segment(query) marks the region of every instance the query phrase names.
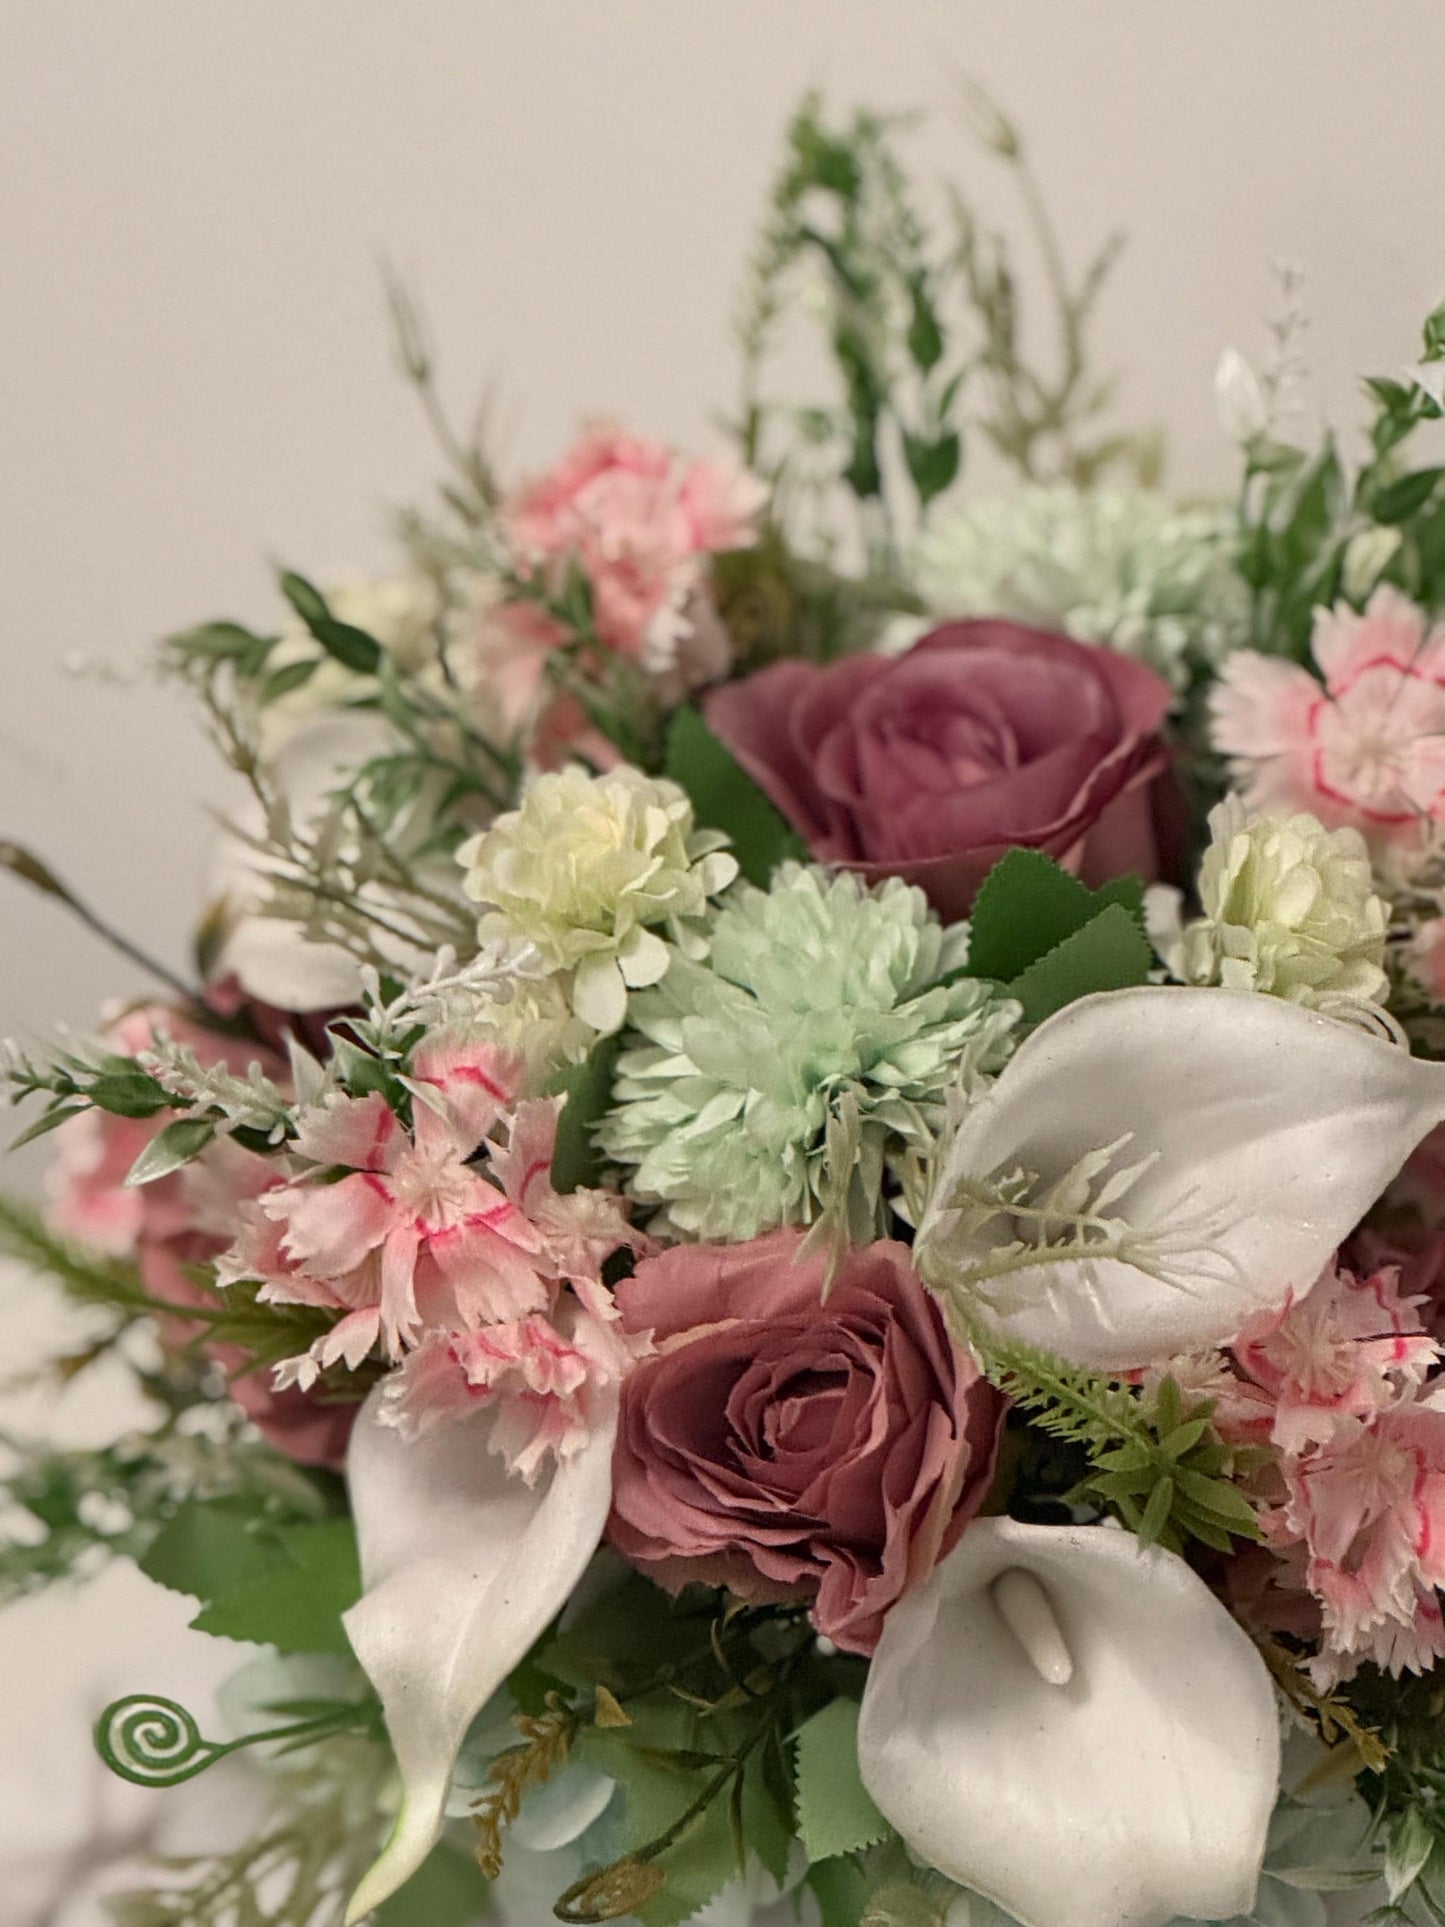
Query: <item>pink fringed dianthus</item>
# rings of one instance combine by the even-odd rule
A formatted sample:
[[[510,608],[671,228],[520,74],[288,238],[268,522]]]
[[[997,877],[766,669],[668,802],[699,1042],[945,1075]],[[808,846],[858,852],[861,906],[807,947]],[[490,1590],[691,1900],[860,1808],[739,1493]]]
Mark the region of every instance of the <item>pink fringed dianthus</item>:
[[[442,1035],[417,1051],[407,1083],[413,1099],[410,1131],[377,1092],[362,1098],[334,1094],[301,1118],[294,1148],[311,1166],[303,1177],[270,1191],[246,1212],[242,1233],[219,1265],[222,1283],[259,1278],[265,1302],[317,1305],[342,1315],[308,1352],[280,1367],[277,1384],[308,1387],[329,1368],[358,1366],[378,1347],[400,1366],[383,1394],[387,1417],[408,1433],[491,1400],[499,1411],[492,1444],[523,1477],[533,1479],[549,1449],[565,1456],[591,1427],[599,1388],[618,1380],[638,1347],[612,1330],[616,1317],[601,1267],[622,1246],[639,1246],[620,1198],[597,1190],[558,1194],[550,1177],[561,1099],[517,1101],[521,1065],[494,1047]]]
[[[1279,658],[1241,650],[1226,662],[1211,697],[1212,745],[1231,760],[1233,776],[1250,810],[1311,812],[1329,827],[1353,825],[1378,844],[1413,844],[1430,824],[1445,820],[1445,625],[1428,629],[1424,612],[1387,584],[1375,591],[1362,615],[1344,606],[1316,611],[1312,648],[1324,687],[1307,669]]]
[[[575,561],[590,583],[594,630],[603,646],[642,663],[648,671],[673,677],[682,690],[716,678],[728,667],[728,641],[703,593],[707,556],[751,543],[766,491],[759,481],[727,463],[683,459],[663,445],[604,425],[588,432],[555,468],[520,490],[504,510],[506,531],[526,566],[556,571]]]

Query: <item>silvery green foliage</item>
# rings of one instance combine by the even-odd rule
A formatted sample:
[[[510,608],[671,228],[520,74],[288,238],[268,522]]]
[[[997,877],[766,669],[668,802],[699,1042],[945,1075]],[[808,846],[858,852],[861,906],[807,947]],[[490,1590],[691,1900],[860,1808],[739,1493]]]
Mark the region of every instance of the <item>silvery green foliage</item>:
[[[674,954],[663,982],[632,1000],[633,1038],[620,1060],[614,1106],[601,1128],[603,1150],[632,1171],[631,1187],[639,1198],[663,1204],[667,1223],[689,1236],[740,1240],[783,1223],[808,1224],[827,1218],[862,1239],[887,1229],[883,1183],[909,1150],[926,1144],[943,1122],[945,1094],[961,1077],[999,1071],[1010,1054],[1018,1007],[975,979],[946,980],[960,960],[962,931],[944,929],[918,892],[895,878],[871,891],[855,877],[785,863],[767,891],[740,885],[717,914],[704,962]]]
[[[1066,632],[1080,641],[1101,643],[1147,662],[1177,688],[1184,687],[1193,664],[1214,662],[1248,634],[1248,601],[1222,520],[1208,510],[1183,510],[1151,490],[1086,490],[1056,485],[1030,487],[1005,497],[984,498],[936,520],[915,551],[914,572],[918,590],[935,614],[952,617],[999,616]]]

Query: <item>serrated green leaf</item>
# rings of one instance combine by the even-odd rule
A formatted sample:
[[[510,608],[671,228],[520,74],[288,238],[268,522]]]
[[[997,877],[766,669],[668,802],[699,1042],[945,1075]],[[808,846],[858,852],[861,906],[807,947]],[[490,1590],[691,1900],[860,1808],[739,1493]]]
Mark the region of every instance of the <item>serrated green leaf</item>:
[[[170,1175],[196,1157],[215,1137],[215,1125],[207,1120],[181,1118],[166,1126],[143,1150],[132,1165],[124,1181],[127,1188],[140,1187]]]
[[[1009,983],[1009,993],[1022,1004],[1026,1023],[1036,1024],[1083,996],[1146,984],[1154,961],[1151,946],[1137,918],[1121,904],[1113,903]]]
[[[279,1569],[222,1591],[191,1623],[196,1629],[220,1637],[271,1645],[284,1653],[350,1653],[340,1616],[360,1597],[361,1585],[355,1531],[348,1518],[283,1527],[274,1536],[285,1558]]]
[[[208,1602],[228,1591],[285,1568],[288,1561],[256,1506],[233,1500],[195,1501],[184,1504],[163,1528],[139,1563],[141,1572],[165,1588]]]
[[[664,772],[690,795],[698,824],[727,834],[744,878],[765,888],[775,866],[786,859],[807,860],[807,850],[802,840],[711,731],[695,707],[680,708],[669,726]]]
[[[566,1102],[559,1117],[552,1167],[553,1186],[560,1192],[569,1193],[583,1186],[595,1186],[600,1179],[601,1159],[593,1141],[596,1128],[611,1101],[614,1070],[621,1038],[612,1037],[601,1040],[582,1064],[570,1068],[553,1083],[551,1095],[565,1094]]]
[[[742,1781],[740,1811],[744,1841],[749,1850],[780,1886],[785,1884],[794,1831],[790,1778],[781,1747],[771,1739],[749,1756]]]
[[[1007,853],[985,879],[974,905],[970,925],[968,974],[1008,984],[1112,906],[1120,906],[1142,926],[1142,883],[1134,876],[1121,877],[1093,892],[1040,851],[1020,848]]]
[[[823,1861],[876,1844],[892,1831],[864,1786],[858,1766],[857,1739],[859,1704],[841,1697],[826,1705],[800,1728],[794,1740],[798,1832],[811,1862]]]

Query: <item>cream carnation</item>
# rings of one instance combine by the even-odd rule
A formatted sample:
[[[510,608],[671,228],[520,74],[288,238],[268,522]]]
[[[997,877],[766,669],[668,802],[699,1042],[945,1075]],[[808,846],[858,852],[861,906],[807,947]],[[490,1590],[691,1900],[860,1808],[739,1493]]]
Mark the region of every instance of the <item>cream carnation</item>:
[[[531,941],[553,971],[570,973],[572,1005],[577,1015],[604,1035],[619,1028],[625,1016],[627,990],[657,983],[667,968],[670,951],[653,926],[677,927],[704,912],[708,898],[724,889],[738,873],[735,859],[718,848],[726,839],[694,829],[691,803],[679,787],[625,766],[596,777],[574,767],[536,777],[520,804],[458,850],[458,860],[466,867],[465,894],[485,906],[478,928],[481,942],[504,935]]]
[[[1259,991],[1302,1004],[1319,1004],[1338,998],[1382,1000],[1388,987],[1383,961],[1387,924],[1386,904],[1374,893],[1370,862],[1361,836],[1349,828],[1329,832],[1311,814],[1265,815],[1250,821],[1239,798],[1231,795],[1210,814],[1211,842],[1200,869],[1199,893],[1204,916],[1163,936],[1159,948],[1171,970],[1185,982]]]

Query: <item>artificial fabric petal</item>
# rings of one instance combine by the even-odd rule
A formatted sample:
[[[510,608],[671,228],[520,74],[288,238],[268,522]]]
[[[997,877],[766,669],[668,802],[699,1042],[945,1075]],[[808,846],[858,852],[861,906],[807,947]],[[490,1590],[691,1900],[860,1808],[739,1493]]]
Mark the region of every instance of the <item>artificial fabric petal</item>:
[[[1445,1065],[1424,1061],[1358,1026],[1267,996],[1222,990],[1150,987],[1083,998],[1040,1026],[960,1122],[918,1233],[918,1261],[927,1281],[1006,1334],[1084,1365],[1118,1371],[1229,1339],[1254,1315],[1302,1294],[1432,1126],[1445,1117]]]
[[[616,1423],[615,1399],[579,1449],[533,1488],[509,1474],[503,1461],[488,1449],[493,1410],[438,1426],[412,1441],[384,1422],[378,1387],[358,1418],[349,1455],[348,1473],[366,1591],[344,1619],[349,1639],[380,1697],[404,1787],[402,1808],[387,1845],[352,1897],[346,1919],[350,1927],[397,1890],[422,1863],[438,1835],[455,1760],[471,1721],[570,1597],[599,1543],[611,1503],[611,1459]]]
[[[1002,1518],[973,1521],[954,1552],[889,1614],[868,1678],[858,1727],[859,1764],[867,1791],[914,1852],[957,1882],[992,1899],[1030,1927],[1160,1927],[1178,1914],[1215,1920],[1251,1910],[1278,1784],[1280,1754],[1275,1697],[1266,1669],[1247,1637],[1183,1560],[1111,1527],[1038,1527]],[[996,1588],[1005,1576],[1022,1572],[1044,1592],[1072,1664],[1065,1683],[1046,1677],[999,1609]]]

